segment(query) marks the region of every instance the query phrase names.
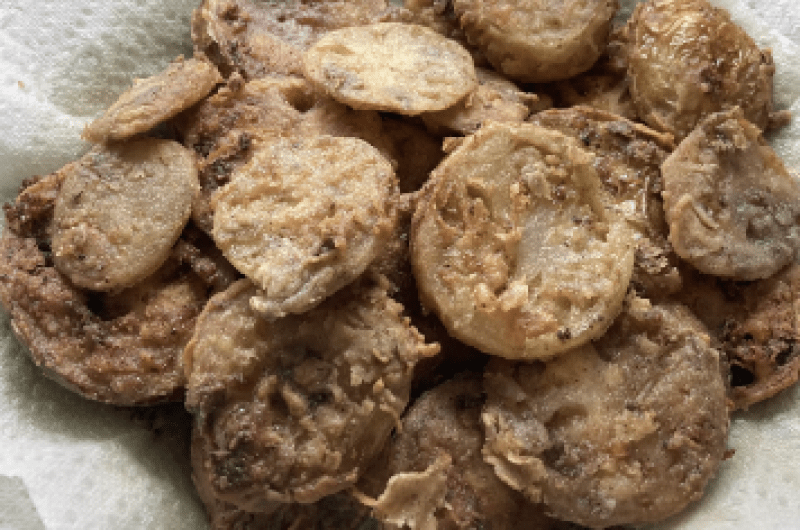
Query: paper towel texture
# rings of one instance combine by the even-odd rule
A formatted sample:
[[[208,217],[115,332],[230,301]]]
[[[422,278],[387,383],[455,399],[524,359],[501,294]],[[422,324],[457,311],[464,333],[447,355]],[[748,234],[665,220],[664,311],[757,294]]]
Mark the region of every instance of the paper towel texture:
[[[208,526],[191,484],[184,433],[188,418],[175,406],[152,413],[119,409],[88,402],[42,377],[11,333],[7,315],[0,315],[0,530],[72,530],[101,529],[202,530]],[[137,77],[145,77],[161,70],[177,54],[191,55],[189,16],[198,0],[3,0],[0,5],[0,196],[4,202],[13,197],[23,177],[51,172],[87,149],[79,137],[84,125],[110,104]],[[800,518],[800,391],[796,388],[734,417],[730,445],[737,453],[722,465],[719,479],[713,482],[705,498],[685,513],[656,528],[732,530],[770,528],[797,528]],[[717,0],[761,45],[772,47],[778,68],[775,91],[777,107],[800,113],[800,4],[795,0]],[[771,139],[789,167],[800,169],[800,119]],[[627,13],[635,1],[623,1]],[[131,415],[144,416],[145,421],[132,421]],[[147,429],[146,422],[157,423],[157,429]]]

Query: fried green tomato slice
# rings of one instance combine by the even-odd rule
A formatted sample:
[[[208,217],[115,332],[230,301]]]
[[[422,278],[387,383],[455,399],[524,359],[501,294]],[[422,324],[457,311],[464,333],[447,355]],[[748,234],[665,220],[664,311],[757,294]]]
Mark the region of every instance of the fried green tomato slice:
[[[142,405],[182,399],[184,377],[181,362],[181,353],[192,335],[196,318],[207,301],[210,292],[225,287],[230,280],[228,265],[195,238],[181,238],[176,246],[182,250],[169,258],[155,273],[132,287],[113,293],[88,292],[75,286],[53,266],[49,230],[55,200],[65,174],[55,173],[30,184],[6,210],[7,224],[0,242],[0,300],[10,315],[12,328],[35,362],[47,376],[71,390],[89,399],[117,405]]]
[[[600,197],[606,207],[615,211],[628,222],[635,233],[635,257],[632,284],[644,298],[664,298],[681,289],[681,280],[678,266],[680,261],[668,242],[668,226],[665,219],[661,194],[664,186],[660,166],[674,148],[671,136],[602,110],[584,106],[577,106],[566,109],[550,109],[532,116],[529,122],[555,130],[581,141],[583,148],[596,155],[594,166],[603,184]]]
[[[618,314],[632,274],[634,251],[632,233],[626,222],[604,207],[599,195],[602,184],[594,168],[595,157],[581,148],[576,141],[558,132],[529,124],[514,125],[490,123],[462,142],[434,172],[414,216],[411,235],[412,264],[423,304],[436,312],[453,336],[485,352],[513,359],[536,359],[549,357],[600,336]]]
[[[542,83],[566,79],[589,69],[601,55],[605,48],[612,20],[618,7],[617,0],[525,0],[521,1],[501,0],[453,0],[453,8],[469,41],[477,44],[498,71],[519,82]]]
[[[423,394],[404,415],[402,425],[357,485],[360,492],[378,500],[366,500],[373,508],[376,517],[396,524],[401,523],[414,530],[465,530],[489,527],[493,530],[521,530],[525,528],[544,530],[553,528],[542,507],[527,500],[523,495],[504,484],[495,474],[491,466],[484,461],[481,452],[484,440],[481,412],[485,399],[480,373],[474,374],[460,374]]]
[[[432,133],[444,136],[454,134],[465,135],[474,133],[487,120],[510,123],[521,122],[530,115],[532,109],[540,99],[536,95],[523,92],[512,82],[491,70],[482,68],[476,68],[478,86],[474,91],[454,106],[442,111],[426,113],[420,115],[425,124]]]
[[[482,418],[486,431],[485,457],[502,480],[535,501],[543,501],[552,516],[594,528],[652,523],[674,514],[701,497],[706,484],[715,473],[725,452],[729,423],[726,401],[726,386],[719,352],[711,347],[707,332],[685,307],[675,304],[654,306],[644,299],[632,298],[630,305],[604,337],[545,363],[514,363],[498,359],[489,364],[484,377],[488,400]]]
[[[215,194],[212,201],[214,212],[212,236],[219,247],[235,267],[255,282],[261,291],[253,298],[253,307],[272,318],[306,311],[359,276],[377,256],[392,233],[396,222],[395,201],[399,193],[392,165],[374,148],[359,139],[323,136],[313,136],[309,138],[282,139],[264,142],[248,164],[234,173],[232,180]]]
[[[338,101],[356,109],[385,111],[414,116],[423,112],[438,111],[453,106],[477,87],[477,79],[473,61],[469,53],[460,45],[423,26],[400,23],[381,23],[365,26],[346,28],[328,33],[306,52],[303,59],[305,77],[317,87]]]
[[[630,90],[640,118],[652,128],[673,134],[678,142],[689,134],[702,119],[710,114],[740,106],[748,119],[762,129],[768,126],[773,105],[772,88],[775,68],[769,51],[759,49],[751,37],[732,21],[727,11],[713,6],[706,0],[651,0],[638,5],[630,21],[629,75],[631,83]]]
[[[359,281],[347,287],[304,315],[292,315],[271,322],[250,307],[250,299],[257,293],[250,280],[242,280],[210,301],[198,321],[195,335],[183,354],[187,380],[187,407],[196,414],[196,442],[205,456],[194,467],[194,474],[210,484],[216,498],[250,512],[263,511],[276,501],[309,503],[352,486],[372,458],[379,452],[407,403],[414,363],[439,351],[437,345],[426,345],[422,336],[401,315],[402,307],[389,298],[384,288]]]
[[[97,146],[78,161],[62,168],[63,181],[55,201],[52,229],[52,250],[55,267],[79,287],[100,291],[107,291],[128,287],[147,277],[163,264],[191,215],[192,202],[200,189],[193,154],[178,143],[168,140],[142,139],[108,146]]]
[[[125,140],[137,134],[146,132],[161,123],[193,105],[208,95],[216,85],[222,81],[221,76],[214,65],[204,60],[193,59],[185,60],[180,57],[163,72],[150,78],[136,81],[132,88],[122,94],[114,104],[99,118],[87,126],[83,133],[83,138],[95,143],[102,143]]]
[[[664,182],[664,204],[670,231],[670,240],[677,254],[703,273],[737,280],[754,280],[768,277],[793,261],[800,244],[800,183],[788,171],[779,157],[763,138],[760,129],[746,119],[740,109],[710,115],[684,140],[662,166]]]

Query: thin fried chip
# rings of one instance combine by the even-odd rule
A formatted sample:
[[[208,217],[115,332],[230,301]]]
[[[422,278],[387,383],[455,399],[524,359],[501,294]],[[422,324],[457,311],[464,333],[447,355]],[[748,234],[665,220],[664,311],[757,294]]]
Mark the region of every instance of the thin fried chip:
[[[564,0],[556,2],[548,0],[527,0],[523,2],[508,0],[453,0],[454,10],[470,42],[476,43],[496,69],[517,81],[541,83],[569,78],[590,68],[600,56],[605,47],[612,19],[618,7],[617,0]]]
[[[483,454],[503,481],[535,500],[542,500],[555,517],[598,529],[616,525],[639,525],[664,519],[698,499],[725,454],[729,423],[720,353],[710,346],[710,337],[684,306],[674,305],[651,306],[645,299],[635,299],[604,337],[546,363],[513,363],[497,359],[487,367],[485,383],[488,399],[483,418],[487,440]]]
[[[468,52],[458,44],[425,27],[400,23],[382,23],[333,31],[321,38],[304,56],[304,74],[312,83],[335,99],[354,108],[388,111],[406,115],[417,115],[423,112],[443,110],[454,105],[478,85],[473,62]]]
[[[199,187],[193,154],[178,143],[167,140],[143,139],[121,144],[96,147],[78,161],[63,168],[63,183],[55,203],[52,231],[52,249],[55,266],[76,285],[88,289],[107,291],[133,285],[151,274],[165,261],[191,214],[192,201]]]
[[[772,90],[775,67],[769,50],[761,50],[747,33],[732,21],[727,11],[713,6],[706,0],[651,0],[638,5],[629,23],[631,44],[629,58],[630,89],[639,115],[644,122],[657,130],[672,133],[678,141],[688,135],[702,119],[710,114],[740,106],[746,117],[762,129],[768,125],[772,111]]]
[[[549,357],[602,335],[619,311],[631,277],[634,253],[632,233],[624,221],[603,207],[598,195],[602,183],[593,167],[594,156],[580,148],[576,141],[557,132],[529,124],[512,125],[490,123],[464,142],[437,168],[415,215],[412,227],[412,261],[423,304],[435,310],[452,335],[487,353],[511,358],[532,359]]]
[[[736,108],[729,111],[710,115],[683,141],[663,165],[665,211],[670,230],[670,240],[677,254],[704,273],[739,280],[754,280],[770,276],[794,260],[800,245],[800,182],[788,172],[783,163],[762,137],[760,129],[745,119],[741,110]]]
[[[434,134],[445,135],[453,133],[463,135],[474,133],[483,123],[489,120],[501,122],[520,122],[527,118],[533,108],[544,110],[537,106],[538,99],[536,95],[523,92],[515,84],[489,69],[476,68],[478,86],[475,91],[451,108],[441,111],[421,114],[421,117],[425,124]]]
[[[185,60],[180,57],[163,72],[147,79],[137,80],[132,88],[122,94],[114,104],[99,118],[87,126],[83,133],[83,138],[94,143],[103,143],[123,140],[147,131],[193,105],[209,94],[222,79],[215,66],[204,60],[193,59]]]
[[[322,300],[360,275],[375,258],[392,233],[396,220],[394,201],[398,193],[396,179],[390,163],[377,151],[362,140],[324,136],[307,138],[283,139],[263,143],[248,165],[235,172],[231,182],[216,192],[213,201],[214,212],[213,239],[235,267],[254,281],[261,291],[253,300],[253,306],[269,317],[279,317],[289,313],[301,313],[319,304]]]
[[[243,280],[210,301],[198,321],[196,334],[186,349],[184,362],[188,379],[187,407],[198,414],[195,437],[203,456],[194,466],[194,474],[211,486],[215,497],[247,511],[261,511],[272,502],[313,502],[351,486],[385,442],[407,403],[413,365],[421,358],[434,354],[439,346],[425,345],[422,337],[400,314],[403,307],[390,299],[382,288],[357,281],[305,314],[269,321],[251,309],[249,300],[257,293],[249,280]]]

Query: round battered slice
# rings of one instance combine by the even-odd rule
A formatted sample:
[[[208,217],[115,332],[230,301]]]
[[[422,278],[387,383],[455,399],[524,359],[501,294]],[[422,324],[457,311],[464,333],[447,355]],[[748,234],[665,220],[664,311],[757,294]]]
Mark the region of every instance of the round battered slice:
[[[211,233],[213,213],[210,203],[211,195],[220,187],[228,183],[233,172],[248,162],[253,154],[253,139],[295,135],[304,136],[328,135],[361,138],[377,148],[388,158],[397,159],[390,141],[384,134],[380,115],[373,111],[356,111],[314,91],[309,83],[302,78],[280,77],[258,79],[244,83],[240,76],[236,76],[216,94],[176,120],[176,124],[183,136],[185,145],[192,148],[202,157],[199,166],[201,191],[193,206],[193,220],[204,230]]]
[[[596,155],[594,166],[603,182],[601,198],[606,207],[615,211],[626,220],[636,233],[634,269],[632,283],[642,295],[648,298],[668,296],[680,289],[679,259],[667,241],[668,227],[665,220],[661,195],[663,184],[660,167],[674,147],[670,135],[656,132],[644,126],[607,112],[589,107],[579,106],[567,109],[553,109],[541,112],[531,117],[530,122],[558,131],[581,141],[584,148]]]
[[[600,336],[607,329],[619,311],[631,277],[634,251],[632,233],[626,222],[604,207],[599,196],[601,182],[594,168],[595,157],[579,147],[576,141],[558,132],[529,124],[510,125],[490,123],[460,145],[435,171],[415,214],[412,226],[412,262],[423,304],[435,310],[452,335],[487,353],[515,359],[544,359]]]
[[[486,432],[485,457],[502,480],[534,500],[543,500],[552,516],[594,528],[652,523],[676,513],[701,496],[708,480],[714,475],[725,452],[729,423],[720,353],[711,347],[709,336],[683,305],[652,306],[644,299],[633,298],[628,309],[601,340],[572,351],[548,363],[515,363],[497,360],[487,366],[485,384],[488,400],[482,417]]]
[[[100,143],[125,140],[137,134],[146,132],[162,122],[174,116],[193,105],[209,94],[222,79],[215,66],[204,60],[193,59],[185,60],[181,56],[163,72],[150,78],[136,81],[133,87],[122,94],[116,102],[99,118],[86,127],[83,133],[83,138],[91,142]]]
[[[477,67],[478,88],[454,106],[442,111],[421,114],[421,118],[432,133],[444,136],[453,133],[463,135],[473,134],[484,122],[490,120],[501,122],[522,122],[531,112],[532,107],[538,102],[538,96],[520,91],[516,85],[493,71]]]
[[[6,210],[7,225],[0,243],[0,300],[10,314],[12,327],[36,364],[52,379],[87,398],[117,405],[141,405],[181,399],[184,379],[180,356],[193,331],[195,320],[208,298],[208,292],[224,285],[216,271],[225,267],[189,240],[180,240],[179,245],[195,254],[197,266],[183,266],[180,259],[171,257],[157,272],[135,286],[114,294],[85,292],[77,288],[53,267],[48,233],[56,195],[68,171],[46,176],[26,188]]]
[[[396,523],[405,522],[407,527],[413,530],[431,529],[448,530],[487,528],[498,530],[533,528],[540,530],[550,529],[549,520],[541,506],[533,504],[498,479],[490,465],[483,461],[481,451],[484,441],[481,412],[485,397],[480,376],[463,374],[432,389],[419,398],[404,416],[402,426],[387,444],[382,453],[359,482],[357,487],[364,494],[376,497],[376,501],[368,500],[377,518]]]
[[[601,55],[605,48],[612,20],[618,7],[617,0],[526,0],[522,1],[502,0],[453,0],[453,7],[470,42],[477,43],[496,70],[519,82],[544,83],[568,78],[589,69]]]
[[[663,165],[665,211],[670,231],[670,240],[677,254],[704,273],[739,280],[754,280],[770,276],[792,261],[800,245],[800,183],[789,173],[780,159],[764,140],[758,127],[747,121],[737,107],[730,111],[709,116],[685,139]]]
[[[651,0],[638,5],[630,21],[629,72],[632,96],[641,119],[655,129],[673,134],[678,141],[687,136],[704,117],[712,113],[738,106],[743,109],[746,117],[762,129],[768,125],[772,108],[772,88],[775,68],[769,51],[759,49],[750,36],[732,21],[727,11],[713,6],[706,0]]]
[[[476,88],[477,84],[475,69],[471,56],[462,46],[423,26],[399,23],[383,23],[343,29],[327,33],[303,57],[304,74],[312,83],[338,101],[357,109],[368,109],[393,112],[405,115],[417,115],[423,112],[438,111],[452,106]]]
[[[192,14],[192,38],[196,49],[201,50],[215,62],[226,76],[233,72],[237,72],[250,79],[277,74],[284,75],[302,75],[302,53],[328,31],[351,26],[357,26],[395,18],[397,9],[385,0],[206,0]]]
[[[108,291],[130,286],[150,275],[165,261],[191,214],[192,201],[200,189],[193,154],[178,143],[167,140],[143,139],[110,146],[97,146],[77,162],[66,167],[63,183],[56,201],[52,229],[52,251],[56,267],[77,286],[98,291]]]
[[[379,452],[406,405],[414,364],[421,358],[436,354],[439,346],[425,345],[423,337],[401,316],[402,307],[388,297],[384,289],[357,281],[305,314],[269,321],[251,308],[250,300],[257,292],[249,280],[242,280],[210,301],[198,321],[196,332],[183,357],[188,381],[186,406],[197,415],[195,438],[202,447],[203,461],[194,465],[195,476],[211,485],[215,496],[246,511],[261,512],[274,501],[311,503],[353,485],[371,459]]]
[[[325,497],[314,503],[309,504],[287,503],[272,503],[261,512],[248,512],[217,498],[205,472],[200,471],[194,473],[192,477],[199,496],[206,510],[211,530],[382,530],[383,526],[377,520],[370,518],[370,510],[346,492],[338,493]],[[191,461],[194,468],[199,471],[210,456],[206,453],[208,445],[203,437],[194,430],[191,448]]]
[[[745,409],[754,404],[767,399],[796,384],[800,374],[800,265],[793,264],[767,279],[745,284],[701,275],[695,271],[684,275],[686,286],[679,297],[711,331],[730,363],[731,385],[729,396],[734,409]]]
[[[290,313],[302,313],[359,276],[379,253],[391,234],[396,222],[395,201],[398,194],[396,179],[390,163],[374,148],[359,139],[319,136],[308,138],[284,139],[265,142],[253,156],[249,163],[235,172],[230,183],[216,192],[212,204],[214,209],[213,238],[230,262],[261,289],[252,305],[271,319]]]

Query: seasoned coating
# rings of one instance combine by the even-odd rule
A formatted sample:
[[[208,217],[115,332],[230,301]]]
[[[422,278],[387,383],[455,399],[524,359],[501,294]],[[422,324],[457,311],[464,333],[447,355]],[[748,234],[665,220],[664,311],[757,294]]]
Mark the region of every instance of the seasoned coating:
[[[215,62],[226,77],[236,71],[248,79],[277,75],[302,75],[302,54],[323,35],[332,30],[394,19],[396,8],[385,0],[206,0],[194,11],[192,19],[192,38],[196,50],[203,52]]]
[[[306,52],[303,58],[303,74],[318,88],[340,102],[357,109],[387,111],[411,116],[426,112],[442,110],[452,106],[477,87],[477,79],[472,58],[462,46],[423,26],[392,22],[342,29],[328,33]]]
[[[383,134],[391,146],[401,193],[409,193],[419,190],[429,178],[431,172],[442,160],[445,154],[443,150],[441,138],[431,135],[424,127],[405,118],[386,116],[383,120]]]
[[[186,405],[197,417],[195,436],[204,457],[193,468],[198,480],[210,483],[216,497],[250,512],[264,511],[273,501],[310,503],[351,486],[383,445],[407,403],[412,370],[418,359],[435,354],[439,347],[424,344],[422,336],[400,315],[402,307],[388,297],[384,289],[357,281],[303,315],[268,321],[250,307],[249,301],[257,292],[249,280],[242,280],[220,295],[212,298],[199,319],[195,335],[185,351],[184,362],[188,381]]]
[[[647,298],[668,296],[680,289],[679,259],[667,241],[668,229],[664,216],[661,194],[663,187],[660,167],[674,147],[671,137],[607,112],[592,108],[579,106],[567,109],[553,109],[533,115],[529,122],[558,131],[581,141],[584,148],[596,155],[594,166],[603,184],[600,197],[605,205],[626,219],[636,233],[634,269],[632,283],[639,293]]]
[[[627,74],[628,68],[629,34],[627,25],[612,29],[607,48],[592,68],[572,78],[554,83],[552,89],[556,107],[589,106],[636,121],[638,116],[630,91],[630,81]]]
[[[731,282],[695,273],[685,275],[687,286],[678,297],[706,324],[730,363],[731,383],[729,398],[734,409],[745,409],[754,404],[769,398],[797,383],[800,373],[800,322],[798,322],[800,293],[800,265],[792,264],[772,277],[751,283]]]
[[[483,461],[481,451],[484,441],[481,412],[485,398],[480,374],[462,374],[424,393],[403,417],[402,426],[387,444],[383,451],[356,486],[361,492],[378,500],[373,503],[376,517],[391,520],[401,518],[408,519],[408,528],[448,530],[487,528],[502,530],[529,528],[544,530],[550,528],[543,509],[531,503],[498,479],[491,466]],[[418,488],[418,478],[430,469],[434,469],[432,482],[441,484],[438,497],[425,497],[425,488]]]
[[[485,458],[503,481],[535,500],[543,500],[552,516],[594,528],[625,524],[643,524],[658,521],[672,515],[700,497],[708,480],[714,475],[725,451],[729,424],[719,352],[710,346],[710,339],[702,325],[681,305],[652,306],[646,300],[635,298],[604,337],[561,356],[548,363],[517,363],[495,360],[486,368],[485,383],[488,400],[482,418],[486,431]]]
[[[55,203],[52,230],[52,250],[55,267],[79,287],[101,291],[109,291],[131,286],[147,277],[163,264],[191,215],[193,198],[200,191],[194,155],[176,142],[168,140],[142,139],[114,145],[97,146],[78,161],[61,169],[63,181]]]
[[[501,122],[522,122],[531,112],[539,100],[536,95],[523,92],[513,83],[491,70],[476,67],[478,86],[472,93],[452,107],[442,111],[425,113],[420,116],[431,132],[443,136],[450,134],[468,135],[473,133],[485,122],[489,120]]]
[[[139,405],[181,399],[184,380],[180,356],[193,331],[195,320],[215,285],[204,281],[214,276],[214,269],[225,267],[211,257],[202,261],[206,275],[199,275],[193,268],[180,265],[181,258],[171,258],[153,275],[133,287],[114,294],[88,293],[77,288],[53,267],[48,234],[54,203],[65,174],[55,173],[28,186],[13,203],[6,207],[7,226],[0,243],[0,300],[10,314],[12,327],[22,343],[26,345],[33,360],[47,375],[68,388],[90,399],[120,405]],[[189,240],[180,240],[183,247],[192,248],[201,259],[204,253]]]
[[[620,309],[632,272],[634,251],[631,230],[624,221],[604,207],[598,195],[602,184],[593,166],[596,158],[563,134],[530,124],[517,125],[489,123],[473,136],[466,138],[435,171],[415,214],[411,234],[412,262],[423,304],[435,311],[453,336],[485,352],[509,358],[526,359],[547,358],[602,335]]]
[[[617,0],[524,0],[520,1],[502,0],[453,0],[453,8],[470,42],[476,43],[496,70],[519,82],[544,83],[568,78],[587,70],[596,62],[605,48],[612,20],[618,7]]]
[[[271,318],[278,318],[288,313],[301,313],[319,304],[322,300],[358,277],[377,256],[392,233],[396,222],[395,201],[398,194],[396,178],[389,162],[367,143],[357,139],[324,136],[279,140],[264,143],[246,166],[237,170],[230,182],[216,192],[212,201],[214,212],[212,235],[218,246],[235,267],[256,283],[260,290],[252,302],[254,308]]]
[[[361,138],[380,150],[383,155],[392,160],[397,159],[392,141],[385,137],[381,118],[377,112],[353,110],[314,91],[309,83],[301,78],[289,77],[257,79],[246,83],[239,77],[230,79],[228,85],[193,109],[176,119],[176,126],[182,135],[184,144],[192,148],[200,155],[199,172],[201,191],[193,206],[193,219],[204,231],[211,232],[213,213],[210,203],[211,196],[216,190],[229,182],[231,174],[249,161],[253,153],[253,140],[292,135],[310,137],[324,134],[338,136]]]
[[[275,503],[268,505],[264,511],[256,513],[248,512],[217,498],[205,472],[193,473],[193,480],[200,498],[204,505],[210,524],[210,530],[382,530],[383,526],[376,520],[370,517],[370,509],[362,505],[346,492],[338,493],[325,497],[314,503],[309,504],[287,503]],[[198,470],[208,458],[203,438],[196,434],[192,439],[191,457],[193,467]]]
[[[137,134],[143,133],[190,107],[208,95],[216,85],[222,81],[222,77],[214,65],[205,60],[195,59],[184,60],[180,57],[163,72],[147,79],[136,80],[132,88],[123,93],[113,105],[100,117],[86,127],[82,136],[86,140],[96,143],[125,140]]]
[[[800,245],[800,183],[787,170],[778,156],[764,140],[759,129],[745,119],[741,110],[737,108],[709,116],[684,140],[662,166],[664,185],[663,197],[671,244],[678,255],[704,273],[739,280],[754,280],[770,276],[792,261]]]
[[[738,106],[742,108],[746,118],[762,129],[768,125],[773,106],[772,90],[775,67],[769,50],[760,50],[748,34],[732,21],[727,11],[713,6],[706,0],[651,0],[638,5],[630,21],[629,75],[631,83],[630,90],[640,118],[655,129],[673,134],[678,141],[687,136],[703,118],[713,113]]]

